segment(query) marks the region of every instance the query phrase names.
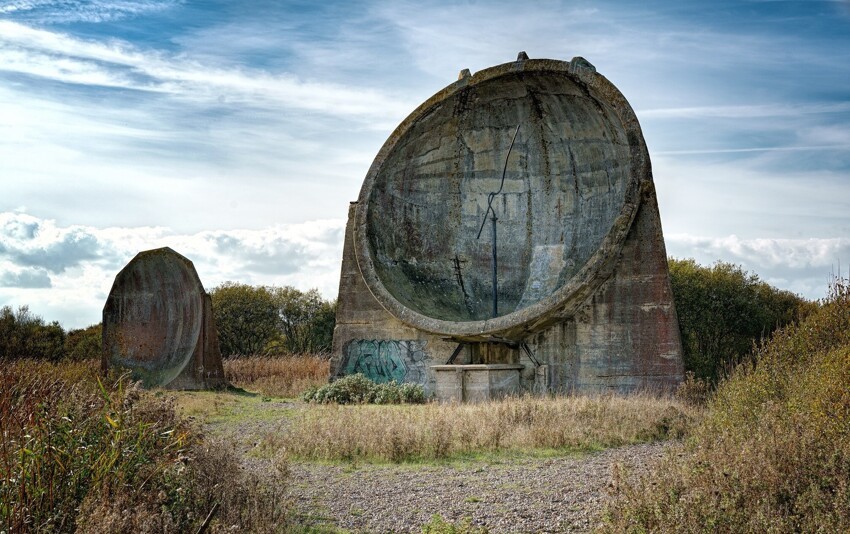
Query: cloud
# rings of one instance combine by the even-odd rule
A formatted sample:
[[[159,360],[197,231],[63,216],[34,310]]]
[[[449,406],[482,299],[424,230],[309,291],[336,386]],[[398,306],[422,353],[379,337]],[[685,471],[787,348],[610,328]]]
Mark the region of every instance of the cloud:
[[[100,246],[96,237],[80,227],[73,227],[61,229],[24,214],[16,213],[2,213],[0,217],[0,256],[19,266],[28,267],[37,267],[55,274],[60,274],[70,267],[75,267],[84,261],[98,259]]]
[[[47,288],[53,287],[47,270],[38,268],[36,269],[23,269],[19,271],[0,271],[0,287],[15,287],[24,289]]]
[[[820,103],[809,103],[758,105],[712,106],[635,110],[641,118],[682,118],[691,119],[722,118],[745,119],[772,117],[797,117],[802,115],[840,113],[850,112],[850,102],[824,102]]]
[[[705,265],[721,260],[742,265],[746,269],[758,275],[764,280],[782,289],[790,290],[811,299],[821,298],[826,295],[829,280],[832,275],[840,275],[839,268],[849,276],[845,269],[850,265],[850,238],[809,238],[797,239],[763,238],[743,239],[735,235],[720,237],[704,237],[685,234],[667,234],[665,238],[669,255],[681,258],[693,258]]]
[[[61,226],[49,219],[43,219],[24,213],[0,212],[0,304],[30,305],[33,310],[51,320],[58,319],[66,328],[83,326],[97,322],[100,310],[117,273],[139,251],[168,246],[192,260],[207,291],[228,280],[258,285],[291,285],[304,290],[318,288],[327,299],[337,298],[344,223],[340,220],[320,220],[253,230],[205,231],[192,234],[180,234],[163,227],[123,227]]]
[[[14,15],[35,22],[46,24],[56,24],[78,22],[96,23],[119,20],[153,12],[167,10],[180,3],[176,1],[162,0],[108,0],[104,1],[98,0],[65,1],[49,0],[24,0],[8,2],[0,7],[0,15]]]
[[[143,50],[127,42],[114,39],[105,42],[85,40],[63,33],[34,28],[8,20],[0,21],[0,70],[39,77],[64,83],[157,93],[183,101],[211,103],[223,102],[258,107],[290,108],[323,113],[334,116],[372,118],[389,115],[402,116],[414,104],[376,89],[302,80],[289,73],[277,73],[237,66],[226,68],[202,63],[191,58],[158,50]]]

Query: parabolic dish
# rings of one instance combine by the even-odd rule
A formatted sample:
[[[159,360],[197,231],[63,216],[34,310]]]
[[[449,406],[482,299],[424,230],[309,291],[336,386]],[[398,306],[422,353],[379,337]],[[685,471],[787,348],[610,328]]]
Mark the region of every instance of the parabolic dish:
[[[462,79],[440,91],[411,114],[388,139],[369,170],[359,198],[355,232],[356,258],[368,287],[382,305],[402,321],[430,332],[461,336],[502,333],[531,324],[585,296],[620,249],[635,215],[640,184],[651,180],[648,155],[636,117],[620,91],[578,57],[572,61],[528,60],[500,65]],[[510,141],[517,126],[519,131],[508,162],[504,187],[493,203],[497,216],[498,286],[499,316],[492,317],[492,222],[485,221],[488,193],[498,190]]]
[[[204,290],[193,264],[185,257],[167,247],[139,253],[116,277],[104,308],[104,349],[111,365],[131,369],[134,379],[141,380],[147,387],[164,386],[176,378],[191,359],[199,341],[203,318],[203,306]]]

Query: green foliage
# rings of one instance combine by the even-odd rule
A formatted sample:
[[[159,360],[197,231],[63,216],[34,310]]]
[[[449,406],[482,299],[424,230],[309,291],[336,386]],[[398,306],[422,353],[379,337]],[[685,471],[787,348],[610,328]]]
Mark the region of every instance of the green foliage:
[[[719,261],[710,267],[699,266],[693,259],[679,260],[670,258],[669,265],[672,288],[683,344],[685,369],[694,373],[695,377],[713,383],[751,351],[755,343],[780,327],[800,319],[812,310],[813,304],[788,291],[779,290],[760,280],[758,276],[744,271],[740,266]]]
[[[69,330],[65,339],[64,348],[65,357],[74,361],[79,361],[87,359],[100,359],[102,351],[102,324],[100,323],[82,329]]]
[[[274,296],[268,287],[253,286],[231,282],[226,282],[210,292],[221,351],[224,356],[262,354],[264,349],[278,334],[278,311]]]
[[[400,385],[394,381],[386,383],[377,384],[360,373],[349,375],[319,387],[311,387],[302,394],[302,399],[307,402],[346,404],[409,404],[424,403],[426,399],[422,385],[406,383]]]
[[[335,302],[324,301],[316,289],[304,292],[291,287],[257,286],[227,282],[211,290],[213,311],[219,334],[219,341],[223,355],[266,355],[286,353],[298,354],[327,352],[331,348],[336,308]]]
[[[47,325],[42,318],[31,313],[27,306],[20,306],[16,312],[9,306],[3,306],[0,310],[0,357],[9,359],[24,358],[35,358],[56,361],[62,358],[64,353],[65,332],[57,321]]]
[[[316,289],[303,292],[292,287],[273,287],[269,288],[272,293],[278,309],[280,335],[273,346],[276,350],[295,354],[327,352],[331,350],[336,310],[336,303],[325,301]]]
[[[844,281],[836,281],[827,300],[799,324],[783,328],[758,348],[753,358],[738,366],[728,380],[722,381],[709,404],[709,414],[692,435],[685,453],[669,458],[652,479],[624,489],[623,499],[610,510],[609,531],[630,531],[811,532],[850,532],[850,359],[850,289]]]
[[[429,522],[422,526],[422,534],[486,534],[489,530],[485,527],[474,527],[470,518],[464,518],[459,522],[448,522],[440,514],[434,514]]]

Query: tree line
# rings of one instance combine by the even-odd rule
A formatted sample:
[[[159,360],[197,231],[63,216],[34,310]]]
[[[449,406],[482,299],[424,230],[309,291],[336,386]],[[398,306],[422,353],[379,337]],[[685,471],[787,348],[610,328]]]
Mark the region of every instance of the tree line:
[[[793,293],[775,288],[735,263],[718,262],[711,266],[698,265],[693,259],[671,259],[669,263],[671,283],[683,345],[685,369],[698,378],[714,384],[728,370],[748,355],[754,345],[780,327],[801,320],[818,306]],[[292,287],[257,286],[227,281],[210,291],[223,356],[325,353],[331,350],[337,302],[325,300],[316,289],[302,291]],[[0,358],[30,357],[55,361],[64,358],[78,359],[101,356],[101,325],[65,332],[57,322],[46,323],[25,306],[16,310],[6,305],[0,311]]]
[[[213,303],[213,311],[223,356],[249,355],[308,354],[326,353],[331,350],[337,302],[325,300],[317,290],[302,291],[292,287],[256,286],[231,282],[227,282],[214,288],[210,293]],[[57,321],[47,323],[24,305],[15,310],[9,305],[0,308],[0,358],[12,359],[30,358],[54,361],[65,359],[77,360],[101,357],[102,338],[100,323],[81,329],[64,330]]]

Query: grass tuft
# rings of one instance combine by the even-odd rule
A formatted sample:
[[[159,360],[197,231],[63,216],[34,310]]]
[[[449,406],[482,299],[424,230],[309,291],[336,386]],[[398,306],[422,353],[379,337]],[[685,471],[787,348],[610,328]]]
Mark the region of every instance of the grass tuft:
[[[30,360],[0,361],[0,532],[185,532],[195,530],[214,506],[219,509],[211,528],[213,532],[226,526],[257,532],[273,531],[286,521],[286,502],[279,496],[286,478],[286,463],[281,460],[276,473],[265,473],[262,477],[241,471],[236,454],[223,444],[208,441],[176,414],[172,397],[152,395],[115,373],[100,377],[97,362],[90,361],[56,364]]]

